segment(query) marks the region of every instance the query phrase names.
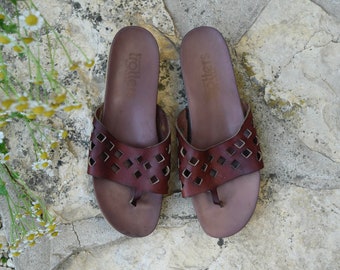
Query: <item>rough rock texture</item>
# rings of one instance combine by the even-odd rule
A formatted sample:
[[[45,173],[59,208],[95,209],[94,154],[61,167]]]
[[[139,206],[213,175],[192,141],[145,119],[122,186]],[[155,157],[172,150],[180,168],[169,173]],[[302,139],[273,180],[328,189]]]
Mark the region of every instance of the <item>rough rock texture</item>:
[[[226,40],[234,44],[238,42],[242,36],[251,26],[269,1],[270,0],[243,1],[233,0],[225,1],[207,0],[209,1],[181,0],[164,0],[165,3],[174,21],[176,28],[182,36],[193,28],[203,25],[207,25],[218,28],[222,32],[225,34]]]
[[[296,135],[311,149],[336,162],[340,162],[339,130],[340,126],[339,111],[340,91],[338,80],[340,73],[340,23],[326,13],[318,6],[314,6],[308,1],[271,1],[257,21],[237,46],[238,52],[247,54],[246,59],[253,69],[254,76],[260,83],[265,85],[265,100],[277,116],[283,119],[291,119],[292,133]],[[279,10],[287,10],[284,14]]]
[[[312,0],[313,2],[317,4],[325,10],[325,11],[334,16],[338,19],[340,19],[340,2],[336,0]]]
[[[71,138],[63,147],[59,156],[60,166],[55,169],[55,178],[47,183],[40,178],[30,184],[48,201],[50,209],[57,213],[61,232],[59,237],[53,240],[46,239],[33,248],[29,249],[14,262],[17,270],[53,269],[57,270],[94,269],[297,269],[340,269],[339,191],[340,169],[340,126],[339,95],[340,59],[338,7],[338,1],[279,0],[263,1],[167,1],[115,1],[93,0],[63,1],[39,0],[36,4],[48,13],[51,23],[55,22],[64,34],[74,39],[84,47],[85,51],[96,59],[96,64],[90,75],[84,73],[69,79],[78,99],[83,102],[84,108],[61,120],[70,131]],[[178,57],[178,48],[183,34],[195,26],[203,24],[217,26],[229,43],[241,96],[251,104],[260,137],[266,169],[261,172],[261,189],[258,204],[254,215],[246,227],[236,235],[225,239],[213,239],[204,234],[198,222],[190,200],[181,198],[176,170],[175,139],[173,145],[173,168],[169,194],[164,200],[160,222],[154,233],[144,238],[131,238],[123,236],[111,228],[103,218],[96,204],[90,177],[86,175],[88,140],[91,130],[91,116],[94,110],[102,101],[104,93],[107,53],[114,34],[122,27],[130,24],[145,26],[156,36],[161,52],[161,72],[159,86],[159,102],[170,116],[172,125],[179,110],[185,106],[186,101]],[[86,82],[86,87],[79,89],[80,82]]]

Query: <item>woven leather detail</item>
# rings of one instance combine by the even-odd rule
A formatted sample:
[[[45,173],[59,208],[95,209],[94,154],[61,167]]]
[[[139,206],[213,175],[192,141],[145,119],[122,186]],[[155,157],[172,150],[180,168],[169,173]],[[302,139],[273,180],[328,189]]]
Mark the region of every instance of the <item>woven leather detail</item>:
[[[167,194],[168,190],[168,182],[170,174],[170,129],[164,112],[161,108],[157,106],[157,124],[158,136],[160,140],[158,144],[144,148],[138,148],[130,146],[119,141],[111,134],[107,130],[100,121],[102,108],[99,108],[96,112],[93,123],[94,127],[91,137],[91,143],[89,155],[88,173],[95,177],[102,178],[117,182],[143,192],[151,192],[161,194]]]
[[[187,138],[190,137],[190,130],[186,110],[182,111],[178,118],[176,127],[177,131],[178,145],[179,169],[179,176],[182,183],[182,193],[183,197],[188,197],[208,191],[215,191],[218,186],[239,176],[251,173],[259,170],[263,167],[263,163],[259,143],[253,123],[252,115],[248,105],[247,107],[244,121],[239,131],[232,137],[222,142],[207,149],[198,149],[191,145]]]

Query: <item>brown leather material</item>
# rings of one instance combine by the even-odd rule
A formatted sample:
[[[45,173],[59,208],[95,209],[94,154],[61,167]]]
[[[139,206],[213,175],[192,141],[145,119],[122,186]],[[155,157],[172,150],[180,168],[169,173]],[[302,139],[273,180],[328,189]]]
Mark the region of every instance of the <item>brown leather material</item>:
[[[242,175],[245,175],[260,170],[263,166],[262,155],[260,150],[259,143],[253,123],[252,115],[249,106],[247,106],[244,122],[238,132],[233,136],[220,143],[206,149],[199,149],[190,144],[188,140],[188,135],[183,135],[188,133],[188,122],[185,110],[180,113],[176,125],[178,142],[179,170],[179,176],[182,183],[182,193],[183,197],[190,197],[203,192],[210,191],[215,191],[217,187]]]
[[[178,139],[182,145],[179,150],[179,154],[181,161],[179,174],[184,178],[183,196],[190,196],[198,219],[204,231],[210,236],[220,238],[232,235],[239,231],[247,224],[255,209],[259,191],[260,181],[260,174],[258,170],[262,165],[256,161],[258,150],[253,140],[256,133],[247,121],[251,122],[251,115],[243,110],[238,91],[228,48],[222,35],[216,29],[209,27],[199,27],[188,32],[182,41],[180,54],[182,71],[185,89],[188,101],[188,108],[180,113],[177,124],[182,135],[178,135]],[[251,150],[250,162],[245,162],[242,155],[248,156]],[[244,134],[245,128],[252,132],[250,139],[246,140],[249,132]],[[232,151],[230,147],[237,152]]]
[[[88,174],[96,177],[103,178],[134,188],[138,191],[164,194],[168,194],[168,182],[170,174],[170,129],[164,111],[157,105],[157,128],[160,140],[158,144],[144,148],[140,148],[128,145],[116,139],[105,127],[101,121],[102,107],[98,108],[95,115],[93,123],[94,127],[91,137],[91,144],[89,156]]]
[[[90,165],[89,172],[94,174],[93,181],[94,190],[97,202],[106,220],[118,231],[126,235],[134,237],[142,237],[152,233],[158,223],[162,202],[162,194],[166,193],[169,161],[168,150],[169,130],[164,114],[157,106],[157,99],[159,75],[159,50],[157,42],[151,33],[142,27],[130,26],[121,29],[116,35],[111,45],[107,66],[106,86],[104,104],[97,112],[97,119],[94,123],[96,127],[94,131]]]

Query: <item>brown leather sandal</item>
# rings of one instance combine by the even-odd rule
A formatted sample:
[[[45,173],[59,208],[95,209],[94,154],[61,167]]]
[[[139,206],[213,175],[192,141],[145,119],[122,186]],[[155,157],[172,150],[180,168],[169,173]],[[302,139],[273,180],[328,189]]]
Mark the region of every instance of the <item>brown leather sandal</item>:
[[[158,84],[159,66],[159,53],[158,46],[153,36],[146,29],[131,26],[124,28],[117,33],[112,44],[108,63],[106,91],[104,105],[96,111],[94,119],[94,128],[91,138],[88,172],[93,176],[95,194],[99,205],[104,216],[112,226],[125,235],[139,237],[148,235],[155,229],[159,218],[162,200],[162,194],[167,194],[170,169],[170,131],[166,116],[162,109],[156,105]]]
[[[193,204],[199,221],[202,227],[207,234],[214,237],[224,237],[229,236],[237,232],[245,226],[254,211],[258,195],[260,178],[259,171],[263,166],[260,149],[249,106],[242,106],[239,96],[235,80],[229,52],[222,35],[216,29],[208,27],[199,27],[191,31],[184,37],[181,47],[181,60],[182,70],[188,101],[188,107],[179,114],[177,121],[177,136],[179,143],[179,171],[183,197],[192,197]]]

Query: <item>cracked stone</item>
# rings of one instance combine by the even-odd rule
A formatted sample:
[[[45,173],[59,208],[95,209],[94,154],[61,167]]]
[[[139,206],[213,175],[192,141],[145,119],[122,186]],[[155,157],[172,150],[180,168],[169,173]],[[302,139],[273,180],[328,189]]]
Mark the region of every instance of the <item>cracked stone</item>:
[[[340,19],[340,1],[336,0],[311,0],[315,3],[324,9],[325,11],[334,16],[338,19]]]
[[[36,0],[35,2],[57,26],[58,30],[76,40],[96,62],[89,76],[82,74],[65,77],[76,97],[85,106],[62,121],[70,131],[71,140],[62,147],[56,169],[56,176],[50,181],[45,182],[32,176],[30,186],[47,200],[48,206],[58,216],[60,235],[53,240],[44,239],[33,248],[28,249],[14,261],[16,270],[52,269],[57,270],[90,269],[255,269],[338,269],[339,255],[338,203],[340,166],[337,160],[339,154],[333,152],[339,145],[339,87],[337,82],[339,77],[339,24],[327,4],[335,1],[318,1],[320,6],[306,0],[294,1],[265,0],[261,1],[159,1],[86,0],[68,1]],[[265,161],[265,168],[261,173],[262,180],[258,204],[253,217],[240,233],[225,239],[214,239],[205,235],[198,222],[190,199],[182,199],[175,164],[171,175],[169,195],[164,198],[160,220],[156,229],[150,236],[143,238],[129,238],[112,229],[102,216],[95,201],[91,179],[86,173],[88,147],[87,143],[92,127],[92,114],[103,99],[105,84],[107,53],[114,34],[122,27],[130,24],[143,26],[152,31],[160,45],[161,59],[158,101],[168,114],[173,127],[177,114],[186,104],[186,100],[178,53],[180,37],[193,27],[202,24],[216,26],[231,43],[230,48],[242,97],[251,103]],[[26,139],[24,132],[15,134],[23,140],[16,145],[19,156],[26,162],[30,149],[21,146]],[[176,143],[173,135],[173,163],[176,164]],[[4,227],[9,234],[8,219]],[[78,87],[85,81],[85,87]],[[63,123],[54,123],[58,127]]]
[[[233,44],[237,43],[255,21],[263,9],[270,0],[244,1],[233,0],[225,1],[221,1],[217,2],[213,0],[205,1],[185,0],[187,1],[179,0],[164,0],[166,6],[170,13],[179,32],[183,36],[193,28],[203,25],[209,25],[217,28],[224,34],[226,39]]]
[[[281,119],[291,121],[294,127],[291,131],[299,136],[305,145],[314,151],[318,152],[335,162],[340,163],[340,146],[339,142],[340,126],[339,113],[340,89],[338,81],[340,68],[340,23],[309,1],[281,1],[275,0],[270,2],[252,28],[242,39],[237,47],[238,54],[246,54],[246,58],[254,72],[254,76],[260,83],[265,85],[265,99],[275,115]],[[282,9],[287,11],[282,13]]]

